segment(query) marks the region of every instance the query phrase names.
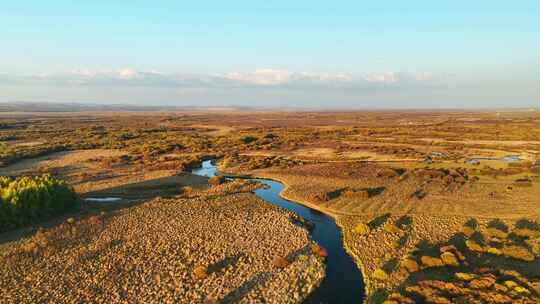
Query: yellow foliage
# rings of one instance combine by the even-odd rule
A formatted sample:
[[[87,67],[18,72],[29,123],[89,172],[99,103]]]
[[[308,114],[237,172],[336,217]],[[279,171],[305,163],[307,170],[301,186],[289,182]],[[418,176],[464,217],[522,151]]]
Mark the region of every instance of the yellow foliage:
[[[518,293],[529,294],[530,292],[529,290],[523,287],[519,286],[518,286],[514,288],[514,292],[515,291]]]
[[[521,260],[530,262],[534,261],[535,258],[533,254],[526,248],[520,246],[514,245],[510,245],[512,246],[507,246],[502,249],[502,253],[506,256]]]
[[[445,252],[441,254],[441,258],[444,264],[448,266],[459,266],[459,262],[455,255],[453,253],[449,252]]]
[[[481,252],[485,251],[484,250],[484,248],[479,244],[471,240],[468,240],[465,242],[468,249],[472,251]]]
[[[393,224],[388,221],[383,227],[384,230],[389,233],[397,234],[401,234],[403,231],[397,227],[397,226]]]
[[[307,261],[308,257],[305,255],[299,255],[298,258],[299,261],[303,262]]]
[[[489,247],[487,251],[487,253],[493,254],[496,255],[502,255],[502,251],[498,249],[493,247]]]
[[[508,235],[508,233],[503,231],[496,228],[489,228],[486,230],[486,234],[490,237],[495,237],[501,239],[506,239]]]
[[[531,229],[523,228],[517,228],[519,229],[514,229],[513,232],[515,234],[518,236],[526,238],[533,238],[539,236],[540,236],[540,232]]]
[[[509,280],[508,280],[504,282],[504,285],[509,288],[512,289],[513,289],[517,286],[519,286],[516,282]]]
[[[406,269],[410,274],[419,270],[419,266],[416,261],[415,261],[411,259],[407,258],[403,260],[402,260],[400,264],[401,266],[402,267]]]
[[[372,275],[373,279],[381,281],[384,281],[388,279],[388,275],[384,270],[380,269],[376,269],[373,273]]]
[[[443,261],[439,258],[428,256],[422,256],[421,259],[422,264],[427,267],[440,267],[444,265]]]
[[[455,274],[456,278],[463,281],[470,281],[476,278],[477,276],[478,275],[467,273],[458,272],[456,273]]]
[[[363,223],[359,223],[354,229],[354,232],[358,234],[363,235],[369,234],[370,230],[369,226]]]

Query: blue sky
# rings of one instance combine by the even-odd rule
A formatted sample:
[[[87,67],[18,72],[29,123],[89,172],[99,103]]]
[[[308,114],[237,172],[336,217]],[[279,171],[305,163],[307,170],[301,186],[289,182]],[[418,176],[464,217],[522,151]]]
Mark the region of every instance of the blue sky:
[[[36,101],[194,105],[234,105],[340,107],[507,107],[540,106],[540,1],[216,1],[5,1],[0,12],[0,38],[0,101]]]

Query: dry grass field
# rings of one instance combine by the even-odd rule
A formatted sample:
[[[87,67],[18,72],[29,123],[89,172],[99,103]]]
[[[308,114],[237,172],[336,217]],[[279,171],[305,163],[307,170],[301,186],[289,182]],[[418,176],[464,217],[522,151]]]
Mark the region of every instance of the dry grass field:
[[[207,159],[217,159],[221,171],[233,174],[246,174],[278,180],[287,186],[281,196],[332,215],[343,230],[345,246],[364,273],[369,303],[412,303],[416,302],[451,303],[534,303],[540,301],[539,245],[540,195],[540,111],[475,112],[471,111],[294,112],[233,112],[85,113],[77,116],[66,113],[24,113],[0,115],[0,175],[12,176],[48,173],[65,180],[83,197],[121,197],[126,204],[105,220],[104,235],[124,235],[120,228],[124,220],[146,236],[171,232],[165,226],[137,227],[134,223],[145,218],[155,223],[171,216],[170,206],[175,206],[191,214],[185,221],[197,221],[202,213],[219,222],[215,227],[233,225],[220,215],[237,205],[239,214],[251,212],[247,206],[264,211],[263,202],[255,202],[250,194],[233,194],[208,186],[205,178],[192,176],[187,172]],[[256,283],[249,296],[232,293],[236,284],[215,293],[169,294],[165,296],[191,297],[202,302],[207,296],[234,301],[247,301],[267,296],[278,303],[283,294],[269,295],[263,285]],[[280,255],[286,255],[309,242],[308,233],[283,223],[272,228],[274,236],[296,235],[294,244],[267,243],[269,252],[284,250]],[[103,240],[93,236],[69,247],[52,250],[51,259],[74,258],[77,249],[103,246]],[[246,271],[254,276],[271,256],[262,254],[243,262],[247,270],[251,262],[255,268]],[[18,252],[36,236],[1,245],[6,252]],[[47,259],[33,266],[26,257],[20,261],[26,271],[47,271]],[[288,261],[294,265],[310,262],[318,274],[322,262],[308,257],[299,262]],[[295,266],[281,272],[272,270],[272,276],[292,278]],[[205,288],[225,278],[210,275],[212,281],[195,283],[186,279],[185,284],[202,284]],[[169,235],[163,240],[187,243],[186,236]],[[247,218],[242,225],[255,229],[257,221]],[[32,300],[57,299],[52,293],[46,298],[36,294]],[[205,211],[201,201],[217,203]],[[123,242],[111,252],[127,250]],[[14,280],[23,280],[20,274],[10,273]],[[173,220],[174,229],[187,229]],[[104,255],[103,259],[112,263],[113,256]],[[167,264],[167,259],[160,256],[155,260]],[[144,246],[132,240],[134,248]],[[311,287],[321,278],[315,275]],[[144,279],[136,284],[146,287]],[[297,299],[306,297],[302,290]],[[234,284],[246,283],[238,278]],[[9,291],[15,300],[21,298]]]

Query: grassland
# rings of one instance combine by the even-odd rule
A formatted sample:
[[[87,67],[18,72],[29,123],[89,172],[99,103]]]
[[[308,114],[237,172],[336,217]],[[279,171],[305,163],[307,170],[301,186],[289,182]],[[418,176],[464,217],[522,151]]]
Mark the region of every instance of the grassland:
[[[267,299],[275,303],[301,301],[324,277],[324,265],[322,259],[311,252],[308,234],[306,230],[291,223],[289,214],[263,202],[246,192],[251,188],[239,183],[223,185],[191,194],[192,198],[153,199],[141,205],[124,209],[111,215],[94,215],[77,221],[69,220],[57,227],[39,232],[30,238],[14,244],[4,251],[0,261],[2,298],[5,303],[21,303],[44,302],[67,303],[78,301],[99,303],[122,302],[158,302],[207,303],[211,302],[246,303]],[[280,257],[287,264],[275,266],[273,260]],[[229,195],[231,188],[238,189],[239,193]]]
[[[209,112],[87,113],[77,116],[55,113],[0,115],[0,175],[33,175],[47,173],[65,180],[83,197],[121,197],[125,206],[110,217],[100,218],[100,234],[122,237],[130,230],[147,236],[165,234],[163,242],[187,242],[187,235],[176,235],[158,224],[144,228],[135,225],[138,218],[154,223],[170,221],[176,207],[184,212],[181,219],[196,226],[229,227],[222,232],[234,236],[232,225],[223,215],[233,209],[244,215],[254,210],[263,216],[266,207],[247,193],[235,194],[220,190],[221,184],[207,189],[207,179],[190,176],[187,172],[205,159],[217,158],[222,171],[238,174],[247,174],[279,180],[288,186],[281,195],[334,216],[344,232],[344,244],[364,273],[369,301],[375,303],[454,302],[533,303],[539,301],[539,237],[537,224],[540,219],[540,164],[537,160],[540,152],[540,113],[531,111],[474,112],[455,111],[317,113],[295,112]],[[296,241],[280,243],[271,237],[264,254],[246,250],[246,254],[257,258],[245,260],[246,275],[236,281],[224,274],[209,275],[210,281],[179,279],[190,288],[198,284],[204,292],[171,292],[161,296],[200,302],[213,298],[235,302],[266,298],[279,303],[285,295],[268,293],[301,274],[300,265],[312,267],[304,274],[312,278],[305,290],[296,290],[299,301],[320,281],[321,261],[306,251],[301,259],[291,254],[310,243],[306,232],[285,224],[288,215],[272,209],[283,222],[267,231],[259,231],[257,221],[244,218],[242,224],[263,236],[274,234],[285,240],[288,234]],[[84,247],[104,246],[98,236],[91,233],[83,241],[79,235],[58,239],[59,244],[79,244],[52,249],[50,257],[33,266],[22,252],[35,236],[2,246],[26,272],[45,271],[54,259],[69,258]],[[177,267],[180,273],[191,274],[197,266],[217,263],[217,253],[205,252],[198,262]],[[142,288],[122,295],[129,299],[152,287],[147,280],[128,278]],[[248,280],[264,270],[279,278],[275,283]],[[275,269],[269,252],[275,252],[293,266]],[[201,242],[227,252],[236,241],[215,244],[201,236]],[[218,292],[211,292],[213,284],[225,278],[236,283]],[[93,261],[81,264],[75,274],[84,274],[88,266],[97,267]],[[156,261],[166,266],[171,256],[156,254]],[[172,220],[170,229],[194,229]],[[252,293],[239,294],[235,290],[247,283]],[[99,212],[103,206],[92,206],[84,212]],[[122,289],[106,279],[107,289]],[[300,285],[293,285],[282,290],[290,293]],[[133,249],[145,246],[131,239]],[[104,293],[103,299],[115,299],[112,293]],[[121,223],[129,223],[127,232],[123,232]],[[119,243],[118,252],[125,252],[124,243]],[[50,298],[32,297],[35,301],[58,298]],[[60,286],[73,286],[68,282],[59,282]],[[9,275],[24,280],[14,272]],[[518,155],[520,159],[505,158]],[[131,276],[119,271],[120,276]]]

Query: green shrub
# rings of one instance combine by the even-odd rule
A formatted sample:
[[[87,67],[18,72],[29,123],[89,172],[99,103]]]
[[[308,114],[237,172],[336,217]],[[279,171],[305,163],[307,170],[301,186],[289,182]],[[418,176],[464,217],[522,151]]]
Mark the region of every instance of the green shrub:
[[[77,199],[76,195],[73,191],[64,181],[56,179],[48,175],[34,177],[28,176],[19,177],[14,179],[6,177],[0,177],[0,231],[7,230],[19,226],[39,221],[51,216],[62,213],[76,206]]]

